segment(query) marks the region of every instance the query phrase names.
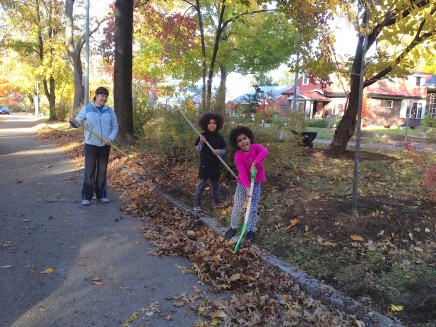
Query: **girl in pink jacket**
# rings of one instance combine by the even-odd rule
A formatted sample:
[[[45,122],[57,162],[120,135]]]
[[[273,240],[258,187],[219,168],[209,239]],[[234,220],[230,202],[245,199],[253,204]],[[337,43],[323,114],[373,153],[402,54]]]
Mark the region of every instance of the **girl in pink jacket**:
[[[237,185],[234,197],[234,206],[232,211],[230,227],[225,234],[225,239],[231,239],[236,233],[244,203],[248,199],[250,187],[250,178],[252,169],[256,169],[257,172],[252,196],[251,209],[248,224],[248,231],[245,239],[249,241],[254,241],[256,227],[258,206],[261,190],[261,184],[265,179],[265,170],[263,164],[264,159],[268,156],[268,150],[260,144],[253,143],[254,139],[253,132],[247,127],[243,126],[239,126],[230,131],[229,142],[238,149],[235,154],[234,158],[236,167],[238,172]]]

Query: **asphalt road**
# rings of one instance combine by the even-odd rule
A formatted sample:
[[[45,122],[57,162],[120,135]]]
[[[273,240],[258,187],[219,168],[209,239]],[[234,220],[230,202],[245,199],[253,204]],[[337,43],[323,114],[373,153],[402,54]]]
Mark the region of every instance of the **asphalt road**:
[[[189,263],[183,258],[160,258],[150,254],[156,251],[139,231],[140,221],[121,212],[116,195],[109,190],[110,204],[93,203],[88,207],[81,207],[80,171],[74,171],[73,162],[56,145],[43,142],[35,139],[33,126],[42,122],[32,115],[0,115],[0,327],[97,326],[122,326],[131,318],[131,326],[192,326],[199,318],[189,306],[176,307],[174,298],[183,293],[194,294],[194,287],[202,288],[194,275],[182,274],[180,267],[190,267]],[[209,295],[203,287],[204,300]]]

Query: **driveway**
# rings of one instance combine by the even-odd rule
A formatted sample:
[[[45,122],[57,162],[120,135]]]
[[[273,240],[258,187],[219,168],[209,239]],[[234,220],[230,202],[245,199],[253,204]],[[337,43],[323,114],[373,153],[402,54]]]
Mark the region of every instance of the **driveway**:
[[[155,250],[138,230],[143,224],[137,219],[119,211],[120,204],[115,194],[109,192],[110,204],[93,203],[88,207],[81,207],[81,197],[80,172],[74,171],[72,160],[55,145],[44,143],[35,139],[33,127],[43,122],[32,115],[0,115],[0,183],[1,187],[0,208],[0,326],[31,327],[102,326],[121,326],[128,322],[135,326],[191,326],[199,319],[194,310],[184,306],[179,308],[174,305],[178,296],[182,293],[193,294],[195,286],[201,288],[195,275],[181,274],[180,267],[188,267],[189,263],[183,258],[161,258],[154,255]],[[203,297],[207,300],[208,292],[203,289]]]

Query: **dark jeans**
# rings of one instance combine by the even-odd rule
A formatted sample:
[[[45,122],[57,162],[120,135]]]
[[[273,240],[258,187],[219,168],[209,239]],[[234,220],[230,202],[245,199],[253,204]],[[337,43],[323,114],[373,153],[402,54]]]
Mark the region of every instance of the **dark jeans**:
[[[87,144],[86,143],[84,149],[85,159],[85,163],[83,180],[82,185],[82,199],[91,200],[95,191],[96,198],[99,199],[106,197],[106,180],[107,168],[111,146],[105,146],[101,147]]]
[[[199,179],[196,186],[194,201],[194,205],[197,206],[201,206],[201,202],[203,193],[206,187],[207,181],[207,179]],[[212,205],[220,204],[219,203],[219,179],[213,179],[215,180],[211,180],[211,191]]]

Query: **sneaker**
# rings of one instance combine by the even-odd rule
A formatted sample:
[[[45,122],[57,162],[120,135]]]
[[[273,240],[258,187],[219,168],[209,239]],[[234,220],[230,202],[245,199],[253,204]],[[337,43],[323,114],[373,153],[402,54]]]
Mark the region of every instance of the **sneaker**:
[[[225,239],[229,240],[234,236],[235,236],[237,231],[235,231],[237,230],[233,228],[229,228],[226,232],[224,236],[225,238]]]
[[[89,206],[90,204],[90,200],[85,199],[83,200],[82,201],[82,205],[85,206]]]
[[[194,206],[193,211],[196,213],[202,213],[203,211],[201,207],[199,206]]]
[[[252,242],[254,242],[255,236],[255,232],[251,231],[248,231],[246,236],[246,240]]]
[[[108,198],[102,197],[104,198],[99,199],[101,203],[108,203],[110,200]]]

